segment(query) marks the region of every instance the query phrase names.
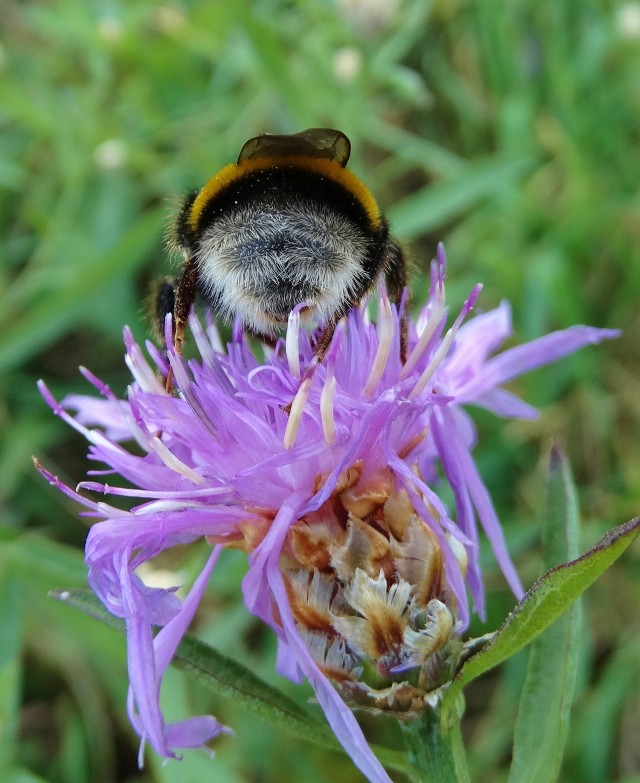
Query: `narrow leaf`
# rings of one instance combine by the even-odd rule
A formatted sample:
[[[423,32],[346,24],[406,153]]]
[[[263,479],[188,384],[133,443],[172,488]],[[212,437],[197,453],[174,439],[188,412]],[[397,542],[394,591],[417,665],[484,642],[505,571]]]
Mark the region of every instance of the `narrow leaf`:
[[[461,669],[443,699],[443,715],[455,709],[455,700],[464,686],[485,672],[496,666],[528,644],[547,628],[626,550],[640,531],[640,516],[615,528],[604,536],[593,548],[576,560],[553,568],[536,581],[491,640],[483,649],[467,661]]]
[[[543,633],[534,640],[530,651],[526,677],[521,696],[514,737],[513,759],[508,783],[548,783],[556,779],[560,769],[568,732],[570,710],[574,695],[581,634],[582,616],[580,600],[576,602]],[[554,449],[551,456],[544,517],[545,565],[549,567],[578,556],[579,520],[577,499],[569,465],[563,454]]]
[[[3,573],[0,579],[0,626],[2,630],[2,643],[0,647],[0,771],[6,771],[14,757],[16,748],[17,730],[19,722],[19,705],[20,683],[22,675],[20,649],[21,611],[23,607],[18,583],[13,573],[4,563],[0,563],[3,567]]]

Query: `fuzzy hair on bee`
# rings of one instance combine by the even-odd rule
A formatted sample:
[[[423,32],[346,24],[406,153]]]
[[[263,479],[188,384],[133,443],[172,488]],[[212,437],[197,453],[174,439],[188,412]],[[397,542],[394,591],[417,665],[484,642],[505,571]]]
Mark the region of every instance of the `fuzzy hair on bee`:
[[[327,349],[338,321],[372,291],[380,278],[384,276],[391,301],[399,302],[407,283],[405,256],[399,245],[390,237],[388,223],[367,187],[346,167],[350,153],[350,141],[341,131],[316,127],[293,135],[261,135],[244,144],[237,162],[224,167],[199,190],[190,194],[185,200],[170,231],[170,243],[183,254],[183,272],[176,282],[167,277],[157,288],[150,308],[154,318],[162,320],[167,313],[173,313],[175,349],[181,355],[188,315],[197,297],[201,296],[217,317],[229,322],[238,317],[246,330],[270,343],[277,332],[286,327],[290,313],[299,304],[302,325],[320,330],[316,341],[316,359],[320,361]]]

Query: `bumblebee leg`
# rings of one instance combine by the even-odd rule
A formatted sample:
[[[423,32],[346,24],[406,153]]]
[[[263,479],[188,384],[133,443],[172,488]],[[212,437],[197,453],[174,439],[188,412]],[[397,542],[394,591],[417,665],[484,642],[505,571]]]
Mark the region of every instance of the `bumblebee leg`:
[[[175,318],[174,348],[179,356],[183,355],[184,334],[190,312],[197,295],[198,287],[198,267],[194,258],[188,257],[185,262],[182,275],[175,290],[174,320]]]
[[[400,247],[394,243],[390,243],[388,247],[385,269],[385,281],[389,298],[394,304],[399,305],[407,285],[407,263],[404,253]],[[400,340],[401,362],[405,362],[407,357],[408,343],[408,318],[406,308],[400,317]]]
[[[322,362],[329,348],[338,323],[341,317],[347,314],[351,306],[342,312],[332,318],[323,328],[319,335],[314,348],[313,367]]]
[[[183,271],[175,289],[174,318],[174,348],[178,357],[183,355],[184,336],[190,312],[198,291],[198,268],[196,260],[192,257],[188,257],[185,261]],[[171,368],[167,376],[166,385],[167,392],[171,392],[173,384],[173,373]]]
[[[315,343],[313,358],[303,373],[297,395],[305,381],[313,377],[316,367],[324,358],[329,348],[338,323],[341,317],[347,314],[350,308],[356,305],[349,305],[332,318],[322,329]],[[294,396],[292,400],[282,408],[286,414],[290,414],[296,397]]]
[[[164,325],[166,317],[169,313],[173,315],[175,307],[175,292],[177,280],[175,277],[165,277],[153,282],[150,287],[148,295],[144,303],[144,310],[149,323],[150,330],[155,338],[160,344],[164,344]]]

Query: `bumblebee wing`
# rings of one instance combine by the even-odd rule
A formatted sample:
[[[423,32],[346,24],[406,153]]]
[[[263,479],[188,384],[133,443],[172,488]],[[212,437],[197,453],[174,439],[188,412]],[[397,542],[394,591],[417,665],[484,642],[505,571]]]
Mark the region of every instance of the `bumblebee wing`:
[[[327,159],[332,160],[344,168],[349,160],[351,146],[348,137],[340,131],[328,128],[312,128],[295,134],[287,135],[265,134],[252,138],[245,143],[239,155],[238,162],[260,158],[298,156]]]

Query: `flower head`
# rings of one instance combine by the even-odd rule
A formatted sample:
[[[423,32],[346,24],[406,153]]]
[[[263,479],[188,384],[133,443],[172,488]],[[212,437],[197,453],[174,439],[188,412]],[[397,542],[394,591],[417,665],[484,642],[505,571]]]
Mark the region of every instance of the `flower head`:
[[[44,473],[100,520],[91,528],[85,548],[91,586],[111,612],[125,620],[129,645],[130,715],[136,730],[161,754],[174,757],[176,747],[198,747],[225,729],[209,716],[167,726],[157,703],[162,676],[193,616],[222,546],[245,549],[249,564],[242,588],[248,609],[272,627],[279,640],[278,671],[292,679],[308,678],[332,727],[358,767],[372,781],[390,780],[369,748],[348,704],[409,717],[425,708],[451,672],[451,662],[472,610],[484,615],[484,593],[480,568],[478,521],[516,598],[523,593],[490,498],[471,457],[476,431],[463,406],[473,403],[502,416],[532,418],[537,412],[500,386],[515,376],[618,333],[578,326],[494,355],[512,331],[508,304],[464,322],[481,289],[475,287],[451,327],[446,331],[444,251],[432,265],[430,298],[415,322],[408,318],[408,356],[404,365],[400,358],[400,316],[381,290],[376,326],[370,323],[364,310],[354,310],[337,328],[324,362],[315,362],[312,336],[299,331],[298,307],[291,315],[287,336],[262,363],[253,355],[238,324],[225,351],[214,326],[191,318],[191,330],[201,358],[186,363],[170,349],[167,359],[149,344],[150,364],[126,329],[126,360],[134,379],[123,401],[86,370],[82,371],[104,399],[74,395],[59,404],[42,384],[42,393],[56,413],[90,440],[89,456],[132,484],[133,490],[86,480],[77,489],[141,499],[128,512],[81,495]],[[211,557],[184,602],[171,589],[147,588],[135,570],[166,548],[204,537],[214,546]],[[456,506],[449,511],[435,490],[443,479],[450,485]],[[171,366],[180,395],[166,394],[163,378]]]

